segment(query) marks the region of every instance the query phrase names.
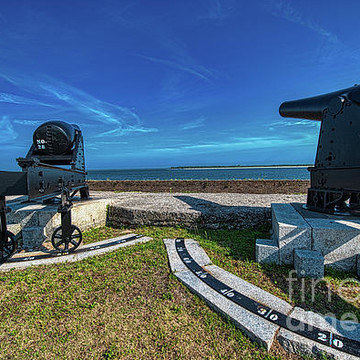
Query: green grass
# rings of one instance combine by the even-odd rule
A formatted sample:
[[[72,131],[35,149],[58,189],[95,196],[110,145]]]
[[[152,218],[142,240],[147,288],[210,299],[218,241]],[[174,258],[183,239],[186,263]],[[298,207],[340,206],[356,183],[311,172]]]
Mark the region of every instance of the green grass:
[[[299,359],[299,357],[288,355],[276,344],[270,353],[253,343],[227,320],[213,311],[200,299],[181,284],[170,272],[162,238],[189,237],[196,238],[208,253],[214,263],[285,298],[287,293],[283,288],[283,278],[288,268],[280,267],[262,267],[253,261],[253,250],[256,237],[266,237],[268,229],[237,231],[191,231],[173,228],[147,227],[131,231],[153,237],[154,241],[120,249],[110,253],[78,262],[36,267],[0,274],[1,317],[0,328],[0,359],[204,359]],[[126,229],[102,228],[84,233],[84,242],[92,242],[126,233]],[[327,277],[335,288],[345,274],[330,273]]]
[[[258,229],[238,230],[197,230],[190,231],[183,229],[152,227],[141,228],[132,230],[137,233],[141,233],[158,238],[190,237],[196,239],[205,250],[215,265],[235,274],[294,305],[326,315],[329,314],[339,319],[350,312],[360,321],[360,281],[354,279],[354,274],[335,270],[330,268],[326,269],[324,280],[319,281],[308,279],[299,279],[292,282],[290,295],[289,282],[289,274],[294,268],[290,266],[262,265],[255,262],[255,242],[257,238],[269,238],[270,226],[266,225]],[[104,231],[109,237],[115,236],[125,230],[106,227],[105,228],[92,230],[89,234],[96,232],[97,236]]]
[[[22,271],[12,271],[0,275],[1,306],[0,311],[0,359],[190,359],[280,359],[285,353],[276,348],[269,354],[248,339],[229,322],[213,311],[201,300],[190,292],[170,273],[165,249],[162,240],[164,236],[186,236],[188,232],[179,229],[144,228],[141,232],[155,238],[150,242],[125,248],[100,256],[86,259],[76,263],[68,263],[30,268]],[[94,234],[98,234],[99,238],[124,232],[114,229],[85,232],[85,241],[98,240]]]

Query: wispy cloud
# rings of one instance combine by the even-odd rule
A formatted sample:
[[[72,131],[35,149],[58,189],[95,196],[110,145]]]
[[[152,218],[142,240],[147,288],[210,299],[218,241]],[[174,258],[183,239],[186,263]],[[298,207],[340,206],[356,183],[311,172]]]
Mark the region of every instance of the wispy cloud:
[[[308,29],[314,32],[321,37],[326,41],[326,44],[321,51],[325,57],[332,53],[339,53],[345,46],[339,39],[337,35],[329,31],[316,22],[310,18],[305,16],[298,10],[294,7],[290,1],[286,0],[279,0],[271,3],[269,9],[272,15],[282,18],[299,25],[303,26]]]
[[[18,104],[29,105],[33,105],[50,107],[54,107],[54,106],[37,100],[20,96],[8,93],[0,93],[0,102],[7,103]]]
[[[206,118],[202,116],[197,119],[191,122],[186,123],[182,126],[182,130],[189,130],[204,126],[205,119]]]
[[[303,119],[305,120],[286,121],[288,120],[282,121],[278,121],[268,124],[271,127],[297,127],[301,126],[310,127],[319,127],[320,122],[316,121],[310,120]]]
[[[145,128],[141,126],[128,126],[125,128],[118,128],[101,133],[95,136],[97,137],[116,136],[121,136],[126,135],[130,133],[151,133],[160,131],[156,128]]]
[[[129,143],[126,141],[93,141],[89,144],[86,144],[86,148],[89,150],[101,151],[102,150],[105,148],[114,147],[118,147],[123,145],[127,145]]]
[[[157,129],[144,127],[141,118],[134,110],[118,105],[101,100],[83,91],[56,79],[43,76],[39,76],[35,78],[26,76],[10,75],[6,73],[0,73],[0,77],[22,90],[34,94],[47,100],[44,103],[52,103],[51,107],[55,107],[60,109],[57,114],[58,116],[62,113],[69,113],[76,114],[78,119],[85,118],[87,123],[101,123],[107,126],[98,127],[97,137],[118,136],[135,132],[144,133],[157,131]],[[31,125],[32,118],[25,120],[18,120],[18,124]],[[18,99],[19,101],[24,98]]]
[[[316,144],[316,135],[305,133],[295,137],[290,137],[286,135],[263,136],[235,137],[225,140],[204,142],[196,144],[186,144],[175,146],[169,146],[161,148],[153,148],[152,151],[156,153],[165,153],[184,154],[192,153],[203,154],[220,152],[235,151],[261,150],[268,149],[273,149],[285,147],[305,146]]]
[[[234,1],[232,0],[208,0],[208,4],[209,4],[206,15],[204,15],[200,18],[203,18],[211,20],[221,21],[227,18],[232,14],[234,6]]]
[[[166,10],[162,14],[157,12],[147,11],[146,15],[136,10],[142,6],[139,2],[133,1],[121,6],[116,1],[103,6],[103,11],[112,19],[132,33],[134,38],[140,37],[143,41],[153,44],[154,51],[137,51],[131,52],[131,54],[150,62],[162,65],[168,68],[178,70],[176,71],[168,72],[167,76],[172,76],[178,73],[190,76],[195,80],[199,80],[207,84],[212,82],[219,74],[215,69],[211,69],[200,63],[198,58],[194,57],[190,52],[188,46],[176,32],[173,32],[173,26],[169,27],[169,14]],[[215,19],[224,18],[227,14],[229,6],[223,4],[224,1],[231,4],[235,0],[206,0],[206,6],[203,7],[210,13],[205,17],[210,17]],[[181,26],[185,26],[183,20],[198,21],[199,18],[191,12],[186,20],[182,19]],[[198,7],[194,6],[194,13]],[[177,17],[174,17],[174,21],[178,21]],[[167,5],[164,5],[165,10]],[[178,93],[176,89],[173,90]]]
[[[293,6],[289,1],[285,0],[276,1],[272,4],[271,11],[272,15],[280,17],[292,22],[306,27],[311,30],[312,30],[320,35],[328,38],[335,42],[339,42],[338,37],[334,34],[320,26],[319,24],[303,16],[302,13],[295,8]]]
[[[2,116],[1,120],[0,121],[0,135],[1,133],[0,139],[0,143],[7,143],[12,141],[16,139],[18,135],[16,131],[15,131],[11,122],[8,116]]]
[[[172,60],[164,59],[148,56],[137,54],[137,56],[155,63],[159,63],[167,66],[184,72],[195,76],[205,81],[209,82],[211,81],[210,77],[214,74],[212,72],[204,67],[197,65],[192,65]]]
[[[19,119],[15,119],[13,122],[13,123],[21,125],[30,126],[39,126],[39,125],[44,122],[41,120],[33,120]]]

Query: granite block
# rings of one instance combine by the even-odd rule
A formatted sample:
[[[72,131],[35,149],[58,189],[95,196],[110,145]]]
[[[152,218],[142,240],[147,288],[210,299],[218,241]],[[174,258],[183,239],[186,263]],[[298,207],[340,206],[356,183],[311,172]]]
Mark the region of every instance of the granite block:
[[[299,278],[307,277],[312,278],[316,278],[320,279],[324,277],[324,258],[319,251],[305,250],[300,250],[296,249],[294,252],[294,266],[296,271]]]
[[[69,262],[74,262],[82,260],[91,257],[107,253],[118,249],[124,247],[147,242],[153,239],[149,237],[143,237],[126,242],[118,244],[113,246],[102,248],[96,248],[98,245],[129,237],[136,234],[128,234],[123,236],[94,243],[87,244],[81,247],[84,248],[88,248],[93,251],[83,252],[76,252],[66,255],[35,260],[31,258],[42,253],[29,252],[31,253],[21,253],[12,257],[28,257],[28,261],[21,262],[5,263],[0,266],[0,271],[8,271],[12,269],[23,269],[28,267],[42,265],[46,265]]]
[[[15,235],[15,239],[19,239],[22,235],[22,229],[20,224],[7,224],[7,230],[14,234]]]
[[[329,265],[332,267],[347,271],[354,271],[356,268],[356,254],[360,253],[360,220],[347,219],[343,216],[333,216],[330,218],[309,218],[308,221],[312,228],[313,244],[312,249],[321,252],[325,260],[325,265]]]
[[[27,226],[31,227],[40,225],[39,224],[38,217],[37,213],[33,210],[12,209],[12,211],[6,215],[6,219],[8,224],[19,224],[23,227]]]
[[[270,240],[266,239],[258,239],[257,238],[255,247],[256,261],[260,263],[273,263],[278,264],[279,262],[279,249],[275,241],[271,239]]]
[[[279,247],[279,258],[280,264],[293,264],[293,255],[294,249],[311,249],[311,227],[295,209],[291,204],[272,204],[272,225],[274,234],[274,238],[277,242]]]
[[[38,227],[26,227],[22,229],[23,248],[28,250],[41,247],[42,243],[46,240],[46,237],[44,233],[44,228],[40,227],[36,226]]]

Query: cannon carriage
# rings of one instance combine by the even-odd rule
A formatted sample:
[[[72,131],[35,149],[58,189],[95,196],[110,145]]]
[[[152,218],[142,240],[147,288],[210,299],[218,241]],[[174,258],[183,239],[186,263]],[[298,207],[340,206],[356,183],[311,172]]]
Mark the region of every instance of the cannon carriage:
[[[292,101],[284,102],[279,109],[280,115],[284,117],[297,118],[321,121],[321,125],[315,163],[313,167],[309,167],[311,185],[308,191],[306,207],[310,210],[333,214],[347,214],[360,215],[360,153],[359,149],[360,141],[360,86],[355,86],[323,95]]]
[[[48,202],[61,195],[58,211],[61,215],[61,226],[56,229],[52,236],[52,243],[55,249],[61,252],[67,252],[75,250],[80,244],[82,239],[82,234],[79,228],[71,224],[71,215],[72,201],[75,195],[79,190],[81,199],[89,199],[89,191],[86,182],[86,176],[83,137],[80,127],[61,121],[50,121],[44,123],[35,130],[33,136],[33,142],[25,158],[17,158],[18,165],[22,168],[21,172],[0,171],[0,261],[4,261],[16,251],[17,245],[13,234],[7,230],[6,213],[11,210],[6,206],[6,196],[19,195],[27,195],[27,201],[39,201]]]

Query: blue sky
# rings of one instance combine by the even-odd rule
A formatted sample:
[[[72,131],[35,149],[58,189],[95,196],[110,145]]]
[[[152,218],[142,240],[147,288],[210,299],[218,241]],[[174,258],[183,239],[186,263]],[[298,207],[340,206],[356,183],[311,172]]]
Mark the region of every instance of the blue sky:
[[[253,0],[186,0],[40,1],[14,1],[2,3],[0,11],[0,169],[5,170],[17,169],[15,158],[25,155],[30,145],[34,129],[44,121],[55,119],[78,124],[84,132],[87,167],[91,169],[110,168],[138,168],[195,165],[310,163],[314,161],[319,128],[319,122],[280,118],[278,108],[282,101],[310,96],[348,87],[359,81],[360,47],[358,39],[360,2],[356,0],[329,1]]]

